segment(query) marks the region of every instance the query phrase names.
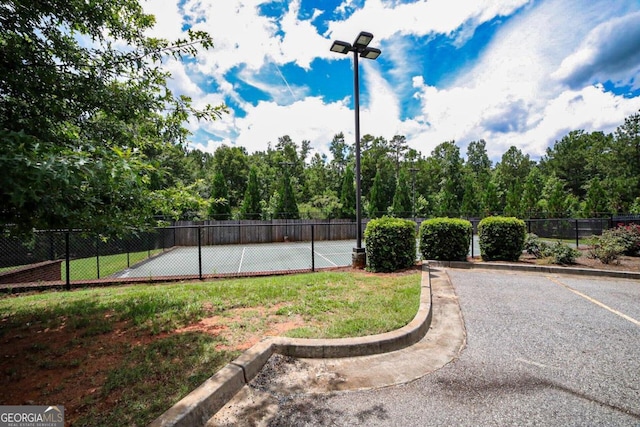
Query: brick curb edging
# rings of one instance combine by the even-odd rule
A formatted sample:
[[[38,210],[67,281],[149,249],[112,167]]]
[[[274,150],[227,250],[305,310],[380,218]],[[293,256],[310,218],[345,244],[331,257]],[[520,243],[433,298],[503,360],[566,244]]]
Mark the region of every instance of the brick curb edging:
[[[420,305],[417,313],[411,322],[402,328],[387,333],[355,338],[329,339],[295,339],[283,337],[267,337],[246,351],[236,359],[228,364],[151,423],[148,427],[190,427],[203,425],[236,394],[239,390],[256,376],[273,353],[302,358],[331,358],[350,357],[379,354],[399,350],[417,343],[425,336],[431,324],[432,314],[430,264],[423,263],[422,271]]]
[[[556,274],[570,274],[584,276],[591,276],[630,279],[640,280],[640,272],[604,270],[544,265],[528,265],[508,263],[478,263],[463,261],[428,261],[429,265],[433,267],[447,268],[470,269],[522,271],[527,272],[534,272]]]

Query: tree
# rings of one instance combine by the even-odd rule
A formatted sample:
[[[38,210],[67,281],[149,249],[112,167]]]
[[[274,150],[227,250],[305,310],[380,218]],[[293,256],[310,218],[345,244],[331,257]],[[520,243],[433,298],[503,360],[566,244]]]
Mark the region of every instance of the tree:
[[[480,215],[483,209],[483,198],[487,190],[488,183],[491,178],[491,163],[486,150],[486,143],[483,139],[479,141],[472,141],[467,148],[467,159],[463,171],[463,183],[464,191],[461,208],[462,213],[468,215]]]
[[[463,173],[463,160],[460,156],[460,152],[454,141],[448,141],[437,146],[432,153],[432,157],[439,163],[440,167],[438,176],[439,180],[439,191],[437,195],[437,202],[436,211],[438,215],[445,216],[457,216],[460,212],[461,203],[464,192],[462,171]]]
[[[209,213],[209,217],[218,220],[227,220],[231,218],[231,207],[229,201],[229,195],[228,188],[225,177],[221,171],[217,171],[214,176],[212,187]]]
[[[406,137],[401,135],[396,135],[390,140],[390,145],[391,151],[395,165],[396,177],[399,173],[400,169],[401,161],[405,154],[408,150],[408,145],[406,142]]]
[[[247,183],[247,177],[249,169],[248,158],[247,152],[245,148],[236,146],[230,147],[223,144],[215,150],[213,158],[213,166],[215,171],[221,172],[227,182],[228,194],[228,201],[231,207],[238,207],[241,198],[245,191]]]
[[[542,192],[544,184],[544,179],[538,167],[532,167],[530,172],[525,181],[522,195],[521,208],[524,215],[530,218],[534,218],[540,215],[539,202],[542,197]]]
[[[155,24],[153,16],[145,14],[136,0],[70,0],[63,2],[5,2],[0,7],[0,138],[3,148],[0,165],[3,172],[0,181],[0,224],[13,233],[28,233],[34,228],[85,228],[108,234],[123,232],[133,226],[151,224],[153,210],[150,183],[159,169],[147,155],[166,144],[183,145],[189,132],[181,125],[192,114],[198,118],[215,119],[225,108],[207,106],[203,111],[193,110],[188,97],[173,95],[166,85],[168,74],[160,69],[160,62],[169,55],[177,58],[195,55],[198,45],[208,48],[213,44],[207,33],[190,31],[187,38],[173,42],[145,36],[145,32]],[[127,45],[127,50],[116,50],[117,45]]]
[[[283,171],[280,189],[278,190],[279,197],[274,214],[276,218],[282,218],[299,219],[299,213],[297,204],[290,178],[289,168],[285,166]]]
[[[407,218],[413,215],[412,203],[411,196],[410,183],[406,169],[407,168],[402,168],[399,172],[395,189],[392,206],[392,211],[394,216]]]
[[[340,198],[340,204],[341,206],[340,217],[355,220],[356,218],[356,202],[355,179],[352,167],[347,167],[343,179]]]
[[[315,153],[311,160],[310,164],[305,166],[304,173],[304,179],[306,186],[306,190],[304,194],[310,195],[311,198],[325,193],[330,192],[337,196],[337,191],[332,187],[327,185],[328,181],[329,170],[326,166],[326,156],[322,156],[318,153]]]
[[[255,167],[251,167],[250,169],[243,201],[241,207],[241,215],[242,219],[253,220],[261,219],[261,208],[260,201],[261,201],[257,175],[257,171]]]
[[[384,193],[382,181],[381,171],[379,169],[374,178],[373,184],[370,191],[369,198],[369,209],[368,211],[370,218],[377,218],[382,216],[386,214],[388,205],[389,206],[387,198]]]
[[[546,203],[546,210],[549,217],[556,218],[562,218],[566,216],[567,208],[567,195],[565,191],[565,183],[554,175],[551,175],[547,180],[543,192],[543,196]]]
[[[514,199],[517,193],[521,191],[521,187],[534,164],[530,159],[528,154],[526,155],[519,149],[512,145],[503,155],[500,162],[496,166],[494,173],[494,179],[497,186],[498,193],[500,200],[500,204],[505,207],[507,206],[507,195],[511,193],[510,199],[512,203],[511,207],[513,207]]]
[[[329,148],[332,158],[328,166],[328,172],[327,177],[329,182],[329,186],[337,191],[341,191],[343,180],[343,176],[347,168],[347,164],[353,158],[353,153],[350,145],[345,142],[343,132],[335,135],[330,143]]]

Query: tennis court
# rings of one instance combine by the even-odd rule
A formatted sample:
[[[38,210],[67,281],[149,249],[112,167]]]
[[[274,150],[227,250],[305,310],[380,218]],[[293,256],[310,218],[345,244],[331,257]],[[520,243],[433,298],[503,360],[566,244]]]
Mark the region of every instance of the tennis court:
[[[345,240],[341,241],[327,241],[315,242],[312,249],[311,242],[296,242],[261,244],[203,246],[200,251],[195,247],[176,247],[119,273],[114,277],[143,277],[199,275],[201,265],[202,275],[219,274],[237,274],[257,272],[296,270],[344,266],[351,265],[352,251],[356,244],[355,240]]]
[[[114,275],[118,278],[138,277],[183,276],[227,274],[241,274],[262,272],[304,270],[348,266],[352,265],[352,253],[356,244],[356,240],[341,240],[339,241],[317,241],[312,246],[311,242],[293,242],[233,245],[224,245],[202,246],[200,250],[197,246],[175,247],[145,261]],[[474,254],[479,255],[478,240],[474,238]],[[418,251],[415,259],[421,259]]]

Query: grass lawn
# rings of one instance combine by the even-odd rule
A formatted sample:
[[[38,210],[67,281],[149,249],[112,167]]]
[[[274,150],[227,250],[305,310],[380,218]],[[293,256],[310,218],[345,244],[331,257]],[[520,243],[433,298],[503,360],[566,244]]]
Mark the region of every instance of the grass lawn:
[[[162,249],[155,249],[150,251],[144,251],[111,255],[103,255],[105,256],[83,258],[70,260],[70,280],[73,281],[98,279],[106,277],[123,270],[152,256],[162,252]],[[63,259],[61,266],[61,280],[66,280],[66,264]],[[0,268],[0,272],[16,269],[22,266],[13,266],[9,267],[4,267]],[[99,266],[100,277],[98,277],[98,260]]]
[[[99,261],[100,278],[104,278],[127,268],[127,253],[94,257],[70,260],[70,281],[98,279],[98,267],[97,258]],[[148,258],[149,256],[149,251],[142,251],[128,254],[129,258],[129,265],[131,266]],[[62,273],[61,274],[62,280],[66,280],[66,265],[64,261],[61,266]],[[161,249],[150,250],[151,256],[161,252]]]
[[[358,271],[321,272],[296,275],[223,280],[202,283],[125,286],[0,297],[0,371],[4,378],[0,387],[0,405],[36,404],[40,405],[61,404],[65,406],[66,422],[81,426],[146,425],[222,367],[266,335],[319,338],[360,336],[385,332],[404,326],[415,316],[419,305],[421,272],[417,269],[395,274],[374,274]]]

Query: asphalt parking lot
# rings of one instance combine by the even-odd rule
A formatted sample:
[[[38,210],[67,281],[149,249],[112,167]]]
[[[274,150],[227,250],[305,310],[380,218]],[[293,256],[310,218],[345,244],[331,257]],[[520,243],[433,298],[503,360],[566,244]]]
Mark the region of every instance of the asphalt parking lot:
[[[270,426],[546,426],[640,426],[640,285],[638,281],[563,275],[448,269],[448,273],[459,299],[466,330],[466,346],[457,358],[439,370],[407,384],[371,390],[312,395],[302,392],[283,401],[276,416],[267,421]]]

